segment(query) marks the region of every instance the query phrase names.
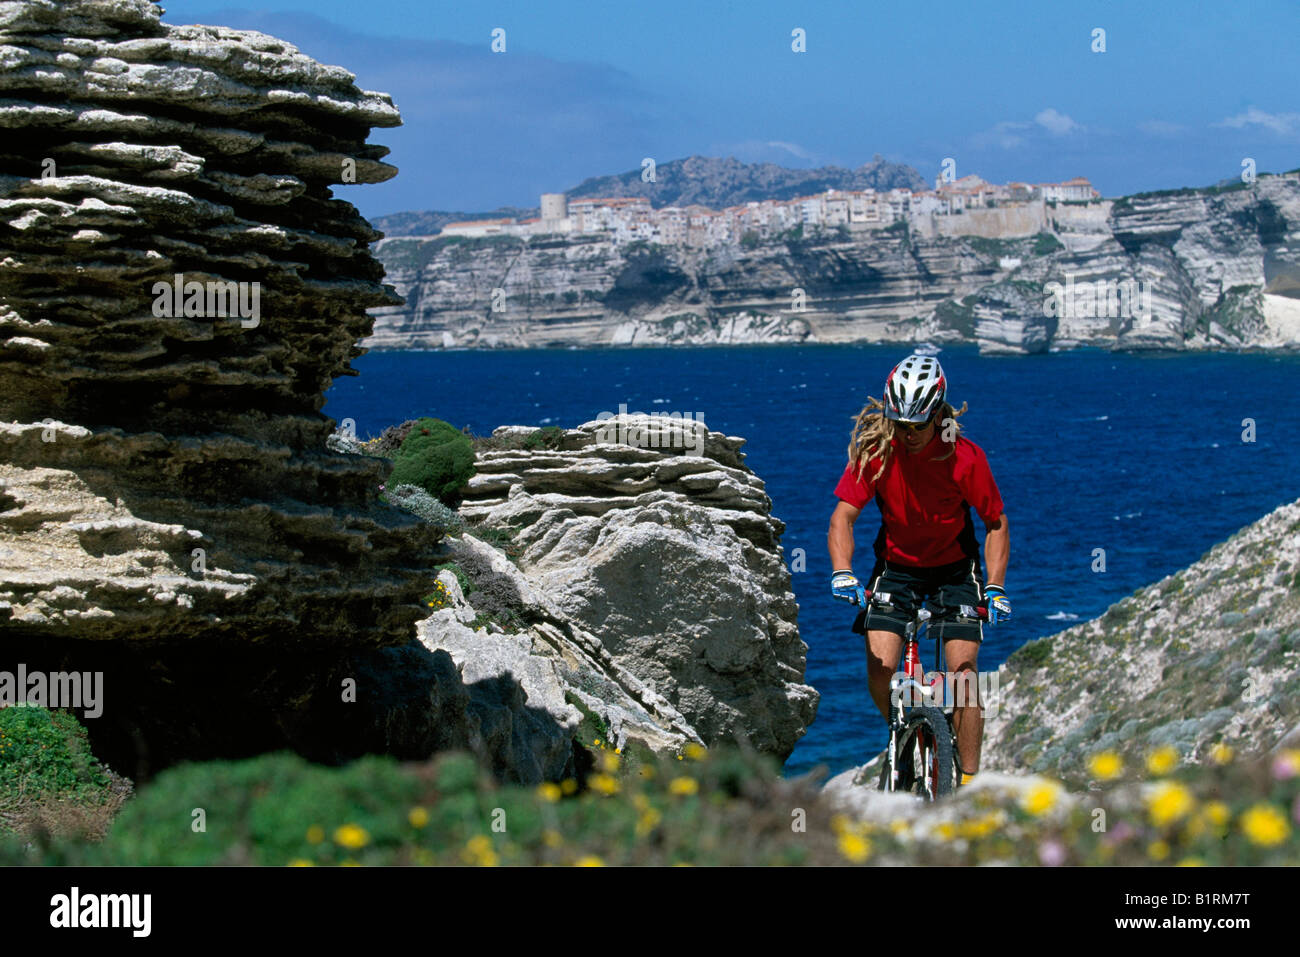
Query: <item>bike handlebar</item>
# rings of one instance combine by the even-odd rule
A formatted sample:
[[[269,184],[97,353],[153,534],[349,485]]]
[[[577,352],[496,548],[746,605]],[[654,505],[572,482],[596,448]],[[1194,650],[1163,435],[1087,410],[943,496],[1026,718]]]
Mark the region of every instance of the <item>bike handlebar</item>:
[[[988,610],[987,606],[974,606],[973,610],[977,613],[977,617],[982,621],[988,621]],[[864,598],[864,608],[865,602],[870,600],[873,594],[871,590],[863,588]]]

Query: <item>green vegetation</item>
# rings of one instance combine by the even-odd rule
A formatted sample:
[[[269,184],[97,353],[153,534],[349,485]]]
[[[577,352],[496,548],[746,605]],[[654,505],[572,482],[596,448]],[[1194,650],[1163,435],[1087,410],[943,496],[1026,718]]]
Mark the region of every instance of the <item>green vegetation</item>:
[[[740,246],[744,249],[751,250],[758,246],[760,241],[759,233],[749,230],[744,233],[740,240]]]
[[[1105,721],[1074,739],[1097,788],[1073,795],[1049,777],[1006,788],[995,785],[947,800],[942,816],[920,807],[882,823],[858,822],[835,811],[811,779],[782,780],[774,761],[744,748],[687,746],[679,756],[614,750],[599,719],[583,708],[582,740],[571,776],[536,786],[500,785],[467,754],[447,752],[426,763],[404,765],[386,757],[368,757],[339,768],[315,766],[291,754],[274,754],[243,761],[183,765],[163,772],[120,813],[107,836],[98,843],[61,837],[40,840],[28,851],[21,840],[0,840],[0,865],[501,865],[770,865],[879,864],[1286,865],[1300,861],[1300,832],[1290,818],[1300,794],[1300,751],[1235,761],[1230,748],[1215,746],[1202,765],[1187,765],[1176,746],[1154,744],[1126,757],[1084,743]],[[1057,761],[1070,749],[1060,744],[1024,748],[1022,757]],[[202,809],[203,827],[196,827],[195,809]]]
[[[72,713],[23,704],[0,708],[0,782],[33,794],[85,793],[106,787],[109,782],[103,768],[95,761],[89,749],[86,730]]]
[[[1018,667],[1035,668],[1045,665],[1051,657],[1053,649],[1049,638],[1045,637],[1025,643],[1008,657],[1008,665],[1013,664]]]
[[[976,322],[973,306],[976,300],[976,296],[970,295],[959,301],[951,299],[939,303],[936,308],[935,317],[941,326],[961,332],[968,339],[973,338],[975,334]]]
[[[1035,236],[1032,251],[1035,256],[1046,256],[1065,248],[1064,246],[1054,234],[1049,232],[1040,232]]]
[[[101,836],[120,804],[125,788],[115,788],[111,774],[91,755],[85,728],[71,712],[52,711],[40,706],[22,704],[0,708],[0,835],[13,828],[21,832],[62,832],[94,836]]]
[[[476,864],[794,864],[836,860],[828,819],[810,813],[809,834],[791,829],[789,807],[817,804],[811,787],[794,788],[780,780],[773,760],[741,750],[712,753],[691,745],[688,760],[667,756],[628,760],[600,736],[586,742],[591,766],[583,776],[535,787],[497,785],[465,754],[447,754],[426,765],[404,766],[386,757],[367,757],[342,768],[319,767],[286,753],[247,760],[186,765],[165,771],[120,814],[105,842],[95,845],[58,841],[31,856],[11,841],[0,845],[0,862],[172,865],[227,864],[301,865]],[[207,829],[192,829],[192,809],[203,808]]]
[[[960,237],[969,247],[984,255],[995,259],[1012,254],[1017,249],[1017,243],[1013,240],[990,238],[972,235]]]
[[[469,437],[442,420],[426,417],[416,421],[394,456],[394,467],[387,482],[389,486],[413,485],[423,490],[449,507],[454,508],[459,504],[461,491],[474,472],[474,456]]]
[[[525,434],[513,433],[500,436],[472,436],[470,440],[475,452],[484,451],[513,450],[524,449],[532,451],[547,449],[555,450],[560,448],[565,432],[563,428],[556,426],[547,426]]]

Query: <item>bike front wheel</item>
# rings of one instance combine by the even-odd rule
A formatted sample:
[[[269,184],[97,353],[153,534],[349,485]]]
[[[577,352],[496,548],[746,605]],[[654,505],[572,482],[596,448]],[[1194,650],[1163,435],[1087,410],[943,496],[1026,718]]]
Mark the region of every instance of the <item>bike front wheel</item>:
[[[898,768],[898,790],[915,792],[931,800],[951,794],[954,789],[955,778],[953,744],[950,726],[942,710],[931,707],[921,707],[909,714],[900,737],[897,754]]]

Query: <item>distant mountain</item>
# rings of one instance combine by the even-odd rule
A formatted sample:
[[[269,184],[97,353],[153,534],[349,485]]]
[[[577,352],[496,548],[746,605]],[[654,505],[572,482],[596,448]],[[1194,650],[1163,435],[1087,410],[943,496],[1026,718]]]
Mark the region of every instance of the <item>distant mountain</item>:
[[[831,188],[849,190],[907,188],[923,191],[929,185],[913,167],[886,161],[878,153],[871,161],[853,170],[832,166],[809,169],[790,169],[770,163],[745,163],[730,157],[724,159],[696,156],[660,164],[655,169],[655,182],[643,182],[640,169],[613,176],[590,178],[566,194],[569,199],[612,196],[645,196],[654,208],[697,204],[717,209],[746,202],[769,199],[782,200],[824,191]]]
[[[505,218],[522,219],[539,215],[539,207],[529,209],[510,206],[487,212],[460,212],[438,211],[402,212],[374,218],[371,223],[387,236],[426,236],[437,235],[446,223],[460,221]]]
[[[888,162],[877,154],[871,161],[851,170],[831,165],[814,169],[790,169],[770,163],[745,163],[730,157],[724,159],[694,156],[657,165],[655,182],[642,182],[640,168],[618,175],[589,178],[565,194],[569,199],[617,196],[645,196],[654,207],[697,204],[717,209],[741,203],[767,199],[783,200],[831,189],[867,189],[886,190],[894,188],[926,189],[930,185],[910,166]],[[388,236],[436,235],[447,222],[508,217],[519,219],[540,215],[539,208],[502,207],[492,212],[456,212],[440,211],[404,212],[376,218],[373,225]]]

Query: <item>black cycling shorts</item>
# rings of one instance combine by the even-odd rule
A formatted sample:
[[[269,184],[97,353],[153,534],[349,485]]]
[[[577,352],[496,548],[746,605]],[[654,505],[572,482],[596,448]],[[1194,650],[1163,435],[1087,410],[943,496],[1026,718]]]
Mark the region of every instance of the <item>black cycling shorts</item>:
[[[984,605],[982,572],[978,558],[968,558],[947,565],[928,568],[907,567],[878,560],[869,580],[863,584],[874,594],[866,609],[859,613],[852,630],[860,635],[875,630],[892,632],[901,636],[923,601],[927,601],[931,615],[928,636],[941,640],[956,639],[982,642],[982,621],[962,614],[962,605],[972,608]]]

